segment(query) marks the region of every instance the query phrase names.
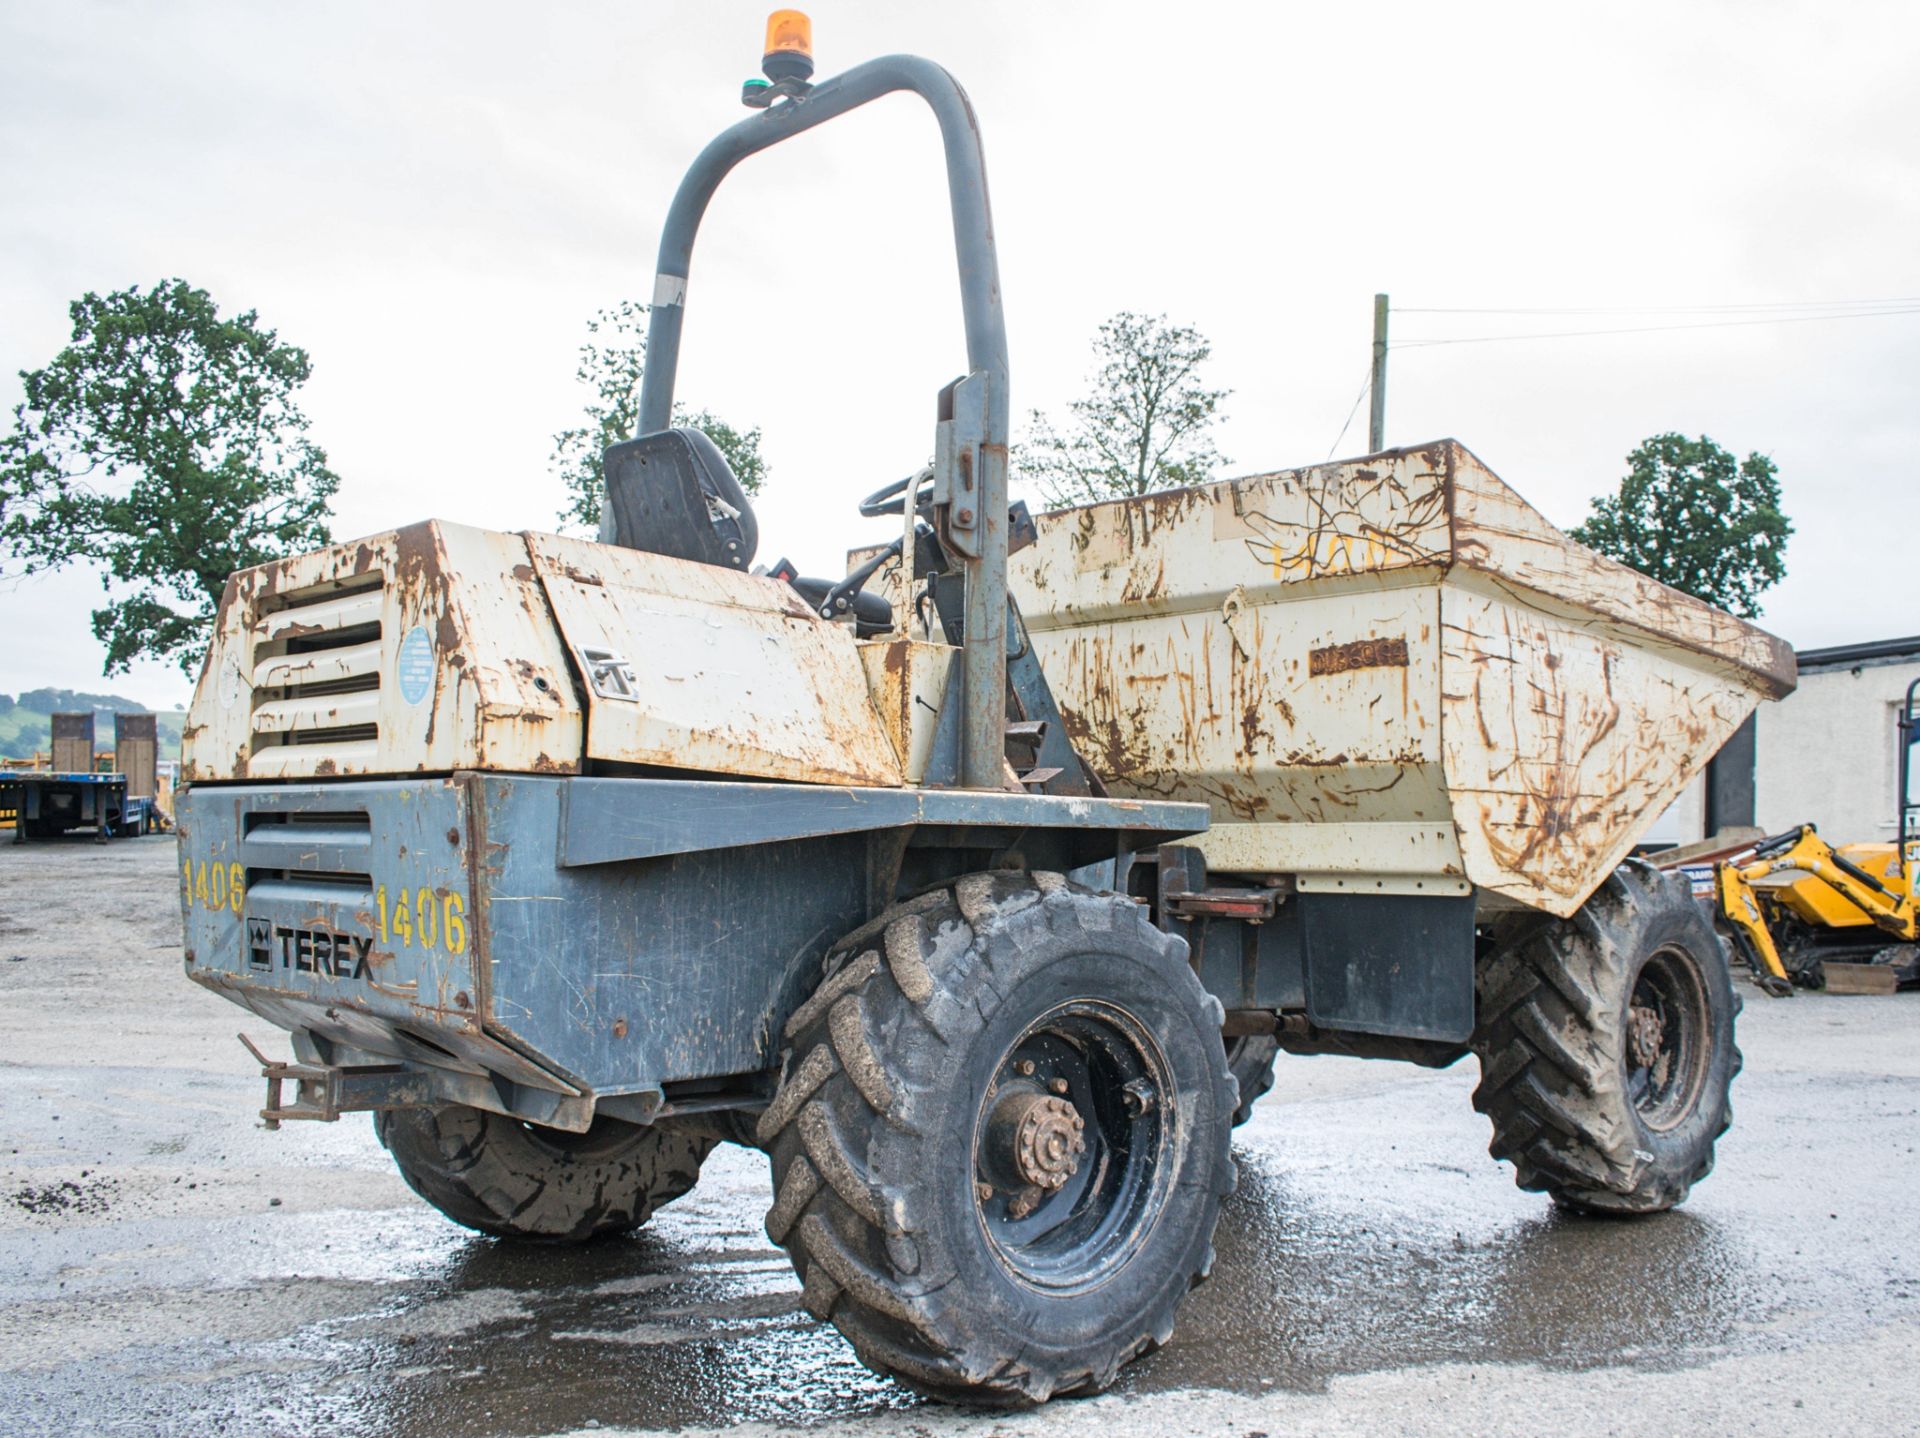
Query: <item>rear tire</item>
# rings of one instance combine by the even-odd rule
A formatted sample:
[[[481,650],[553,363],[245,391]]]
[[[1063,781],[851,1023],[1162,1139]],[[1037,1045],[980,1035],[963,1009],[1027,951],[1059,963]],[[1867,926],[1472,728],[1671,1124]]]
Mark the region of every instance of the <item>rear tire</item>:
[[[410,1188],[453,1221],[495,1237],[553,1243],[575,1242],[636,1229],[659,1207],[690,1192],[716,1139],[658,1125],[645,1127],[601,1117],[582,1135],[530,1125],[506,1116],[464,1105],[376,1112],[375,1129]]]
[[[1251,1118],[1254,1105],[1274,1084],[1274,1068],[1279,1050],[1277,1040],[1270,1035],[1255,1034],[1235,1037],[1226,1041],[1226,1057],[1229,1070],[1238,1084],[1239,1099],[1231,1121],[1234,1127],[1242,1126]]]
[[[1563,1208],[1587,1213],[1632,1214],[1662,1211],[1681,1202],[1713,1166],[1715,1141],[1731,1124],[1730,1084],[1742,1065],[1733,1030],[1740,1003],[1731,981],[1725,951],[1684,878],[1632,863],[1617,869],[1572,918],[1535,927],[1479,966],[1479,1021],[1472,1044],[1483,1071],[1473,1104],[1493,1121],[1492,1156],[1513,1162],[1520,1188],[1546,1193]]]
[[[1169,1338],[1180,1299],[1208,1272],[1220,1200],[1234,1185],[1229,1139],[1234,1096],[1218,1031],[1225,1015],[1188,968],[1183,942],[1156,929],[1136,903],[1074,887],[1057,874],[977,874],[897,906],[835,946],[825,980],[787,1025],[790,1048],[781,1085],[757,1129],[771,1157],[776,1195],[765,1229],[792,1257],[809,1311],[835,1325],[866,1365],[927,1396],[953,1402],[1014,1407],[1108,1387],[1126,1362]]]

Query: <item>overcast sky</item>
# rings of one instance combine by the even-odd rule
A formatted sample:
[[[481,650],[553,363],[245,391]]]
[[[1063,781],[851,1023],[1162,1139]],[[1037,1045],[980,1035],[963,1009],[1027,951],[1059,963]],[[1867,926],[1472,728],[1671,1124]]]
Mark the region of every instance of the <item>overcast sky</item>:
[[[1388,442],[1457,436],[1558,524],[1576,523],[1644,436],[1677,429],[1775,458],[1796,532],[1764,622],[1801,647],[1920,632],[1905,582],[1920,431],[1920,315],[1418,347],[1413,340],[1725,321],[1757,312],[1662,310],[1920,296],[1920,5],[1860,3],[1464,4],[823,3],[812,8],[821,74],[896,49],[943,61],[972,92],[986,140],[1019,410],[1059,407],[1081,390],[1095,325],[1120,308],[1167,314],[1213,340],[1212,380],[1233,390],[1218,442],[1240,473],[1325,459],[1365,377],[1373,292],[1390,291],[1396,308],[1593,309],[1581,316],[1398,314],[1389,387]],[[67,340],[70,299],[180,275],[310,351],[312,432],[342,477],[334,532],[344,538],[431,516],[502,528],[553,528],[562,499],[550,438],[580,412],[574,353],[596,308],[649,295],[659,226],[677,178],[704,140],[739,117],[738,83],[757,71],[764,6],[719,0],[585,4],[4,3],[0,9],[0,388],[16,404],[16,370],[46,364]],[[855,501],[930,452],[934,391],[964,368],[949,228],[932,120],[916,101],[897,96],[747,163],[719,193],[695,256],[680,395],[767,436],[761,555],[826,572],[849,543],[892,532],[856,519]],[[80,573],[0,587],[0,690],[50,684],[120,691],[161,706],[186,700],[188,681],[156,664],[106,682],[88,624],[98,581]],[[1364,412],[1338,450],[1365,450]]]

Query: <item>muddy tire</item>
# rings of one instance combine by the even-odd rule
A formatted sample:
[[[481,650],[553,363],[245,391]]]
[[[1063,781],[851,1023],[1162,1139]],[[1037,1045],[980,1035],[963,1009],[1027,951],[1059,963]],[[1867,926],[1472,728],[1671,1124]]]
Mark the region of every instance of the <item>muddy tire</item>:
[[[1012,1407],[1107,1387],[1127,1361],[1169,1338],[1179,1302],[1212,1265],[1211,1239],[1221,1199],[1235,1183],[1228,1138],[1235,1097],[1219,1034],[1223,1013],[1189,969],[1183,942],[1156,929],[1131,900],[1082,890],[1055,874],[979,874],[897,906],[836,945],[821,986],[790,1020],[784,1078],[757,1131],[771,1158],[776,1196],[765,1229],[792,1257],[809,1311],[839,1328],[864,1363],[927,1396],[962,1403]]]
[[[657,1208],[691,1191],[715,1139],[660,1126],[644,1127],[600,1117],[583,1135],[538,1127],[465,1105],[375,1113],[376,1132],[411,1189],[456,1223],[497,1237],[553,1243],[575,1242],[628,1231],[642,1225]]]
[[[1232,1118],[1233,1127],[1243,1126],[1251,1117],[1255,1104],[1274,1084],[1274,1068],[1279,1050],[1277,1042],[1271,1035],[1243,1035],[1226,1040],[1226,1056],[1229,1071],[1238,1083],[1239,1099]]]
[[[1731,1123],[1730,1084],[1742,1065],[1733,1030],[1739,1007],[1724,949],[1684,878],[1630,863],[1617,870],[1572,918],[1536,926],[1479,966],[1479,1026],[1472,1043],[1482,1069],[1473,1104],[1493,1121],[1492,1157],[1513,1162],[1520,1188],[1542,1192],[1570,1211],[1622,1215],[1662,1211],[1680,1203],[1713,1166],[1715,1142]]]

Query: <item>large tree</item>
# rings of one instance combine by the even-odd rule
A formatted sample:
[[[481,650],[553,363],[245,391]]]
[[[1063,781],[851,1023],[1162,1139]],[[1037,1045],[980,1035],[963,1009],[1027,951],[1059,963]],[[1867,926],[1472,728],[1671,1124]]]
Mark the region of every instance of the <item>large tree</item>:
[[[1589,518],[1570,532],[1575,539],[1666,584],[1736,614],[1751,618],[1759,615],[1759,596],[1784,576],[1784,547],[1794,528],[1781,509],[1776,465],[1764,455],[1751,452],[1743,462],[1703,434],[1698,440],[1670,432],[1648,438],[1628,456],[1628,471],[1615,494],[1594,500]]]
[[[1036,482],[1048,506],[1063,507],[1204,482],[1224,462],[1209,433],[1228,390],[1207,388],[1198,373],[1212,352],[1208,341],[1193,327],[1168,325],[1165,317],[1120,312],[1101,324],[1092,346],[1099,363],[1086,396],[1072,402],[1064,429],[1036,410],[1031,416],[1028,436],[1015,457],[1018,477]]]
[[[71,305],[71,343],[43,369],[21,372],[25,396],[0,447],[0,540],[16,572],[35,573],[81,562],[98,566],[109,601],[92,615],[93,632],[106,645],[105,673],[124,672],[137,656],[173,658],[190,674],[201,660],[222,589],[233,571],[328,543],[329,501],[339,485],[295,397],[312,372],[307,354],[261,326],[254,311],[223,319],[207,292],[174,279],[104,295],[88,293]]]
[[[590,338],[580,349],[576,379],[591,391],[582,423],[556,434],[552,464],[567,486],[568,500],[559,515],[561,525],[595,533],[599,526],[604,490],[602,455],[607,446],[635,437],[646,351],[647,305],[627,300],[587,321]],[[674,425],[702,429],[723,453],[746,494],[758,493],[768,476],[760,449],[761,429],[739,429],[705,410],[690,410],[677,402],[672,413]]]

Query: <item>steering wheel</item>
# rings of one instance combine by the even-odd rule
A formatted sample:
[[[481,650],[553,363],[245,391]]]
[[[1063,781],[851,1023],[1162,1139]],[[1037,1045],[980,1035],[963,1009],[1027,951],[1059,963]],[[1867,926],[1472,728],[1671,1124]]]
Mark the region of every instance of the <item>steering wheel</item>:
[[[904,516],[905,495],[911,488],[917,512],[930,502],[930,496],[922,498],[922,490],[931,488],[934,472],[933,467],[929,465],[915,474],[895,481],[874,492],[859,503],[859,514],[866,519],[891,515]]]

